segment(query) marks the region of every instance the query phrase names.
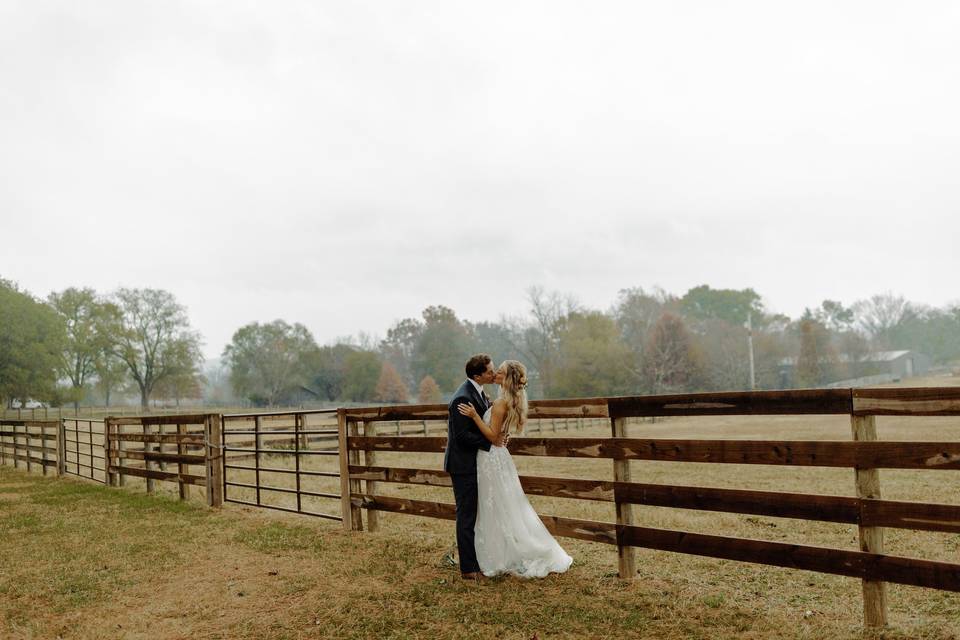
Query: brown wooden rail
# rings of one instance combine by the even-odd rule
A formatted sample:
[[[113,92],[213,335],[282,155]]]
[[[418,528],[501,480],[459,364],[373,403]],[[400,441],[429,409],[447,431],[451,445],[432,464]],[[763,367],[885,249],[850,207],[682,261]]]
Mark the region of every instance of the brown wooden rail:
[[[878,442],[874,415],[960,416],[960,388],[804,390],[581,399],[531,402],[532,417],[573,416],[609,417],[611,438],[512,438],[508,447],[513,455],[611,459],[614,465],[614,481],[523,476],[520,481],[527,494],[608,502],[616,505],[616,522],[597,522],[542,515],[543,522],[556,535],[617,545],[622,578],[636,575],[632,548],[639,547],[857,577],[863,582],[865,623],[870,627],[887,624],[886,582],[960,592],[960,564],[884,555],[882,534],[885,527],[960,533],[960,505],[882,500],[877,470],[883,468],[947,471],[960,470],[960,442]],[[449,476],[441,470],[376,465],[376,452],[439,453],[445,448],[446,437],[376,436],[377,422],[410,419],[446,420],[446,405],[423,405],[339,410],[343,526],[362,529],[361,511],[368,512],[368,526],[375,529],[374,513],[384,511],[448,519],[454,518],[453,504],[377,496],[376,482],[450,486]],[[852,468],[856,497],[636,483],[629,480],[628,460]],[[858,526],[861,549],[857,551],[635,526],[629,506],[633,504],[844,523]],[[823,441],[626,438],[623,420],[641,416],[850,415],[852,440]]]
[[[189,498],[191,486],[204,486],[207,504],[211,506],[220,506],[223,501],[223,466],[221,444],[221,415],[215,414],[177,415],[125,417],[107,417],[104,421],[106,485],[121,486],[127,476],[144,478],[148,494],[155,490],[154,481],[176,482],[181,500]],[[199,468],[203,473],[190,472]]]

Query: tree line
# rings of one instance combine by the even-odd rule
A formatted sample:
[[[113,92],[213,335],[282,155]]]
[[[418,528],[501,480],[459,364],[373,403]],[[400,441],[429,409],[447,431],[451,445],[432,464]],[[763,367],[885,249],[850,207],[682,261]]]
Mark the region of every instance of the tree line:
[[[89,288],[70,288],[50,294],[46,300],[39,300],[10,281],[0,279],[0,402],[9,407],[15,401],[38,400],[57,406],[73,403],[76,407],[93,386],[99,391],[109,406],[112,393],[134,389],[139,394],[142,407],[146,408],[151,397],[158,394],[168,397],[199,397],[202,359],[199,334],[191,329],[186,312],[172,294],[162,290],[121,288],[106,297]]]
[[[929,355],[938,365],[960,360],[960,304],[940,309],[917,305],[891,293],[878,294],[848,306],[828,299],[794,319],[766,310],[760,295],[753,290],[714,289],[704,284],[677,296],[660,289],[633,288],[621,291],[609,310],[587,309],[570,296],[534,287],[528,291],[529,310],[526,316],[474,323],[458,317],[454,310],[444,306],[427,306],[419,317],[402,319],[389,327],[382,339],[345,340],[333,345],[318,346],[305,326],[278,320],[267,324],[251,323],[238,330],[224,352],[234,392],[259,404],[284,404],[315,395],[319,400],[332,402],[435,403],[449,395],[464,379],[463,364],[472,353],[489,352],[496,362],[509,358],[523,360],[529,368],[531,391],[535,397],[570,397],[747,389],[750,385],[748,336],[752,335],[756,389],[782,389],[784,362],[795,363],[792,386],[816,387],[841,378],[851,378],[874,373],[864,366],[873,352],[895,349],[914,349]]]
[[[960,304],[937,308],[915,304],[898,295],[884,292],[848,305],[828,299],[794,319],[767,310],[754,289],[715,289],[703,284],[678,296],[661,289],[626,288],[606,310],[588,309],[571,296],[534,287],[528,291],[529,311],[523,316],[474,323],[461,318],[448,306],[427,306],[419,316],[395,322],[381,339],[363,335],[320,346],[304,324],[287,322],[249,323],[237,329],[222,353],[226,385],[233,396],[258,406],[298,405],[307,402],[438,403],[463,381],[463,364],[472,352],[489,352],[496,361],[514,357],[526,363],[534,397],[568,397],[747,389],[750,385],[749,335],[752,339],[756,389],[782,388],[784,362],[794,363],[793,387],[817,387],[834,380],[870,374],[862,365],[874,351],[914,348],[943,366],[960,359]],[[78,403],[93,390],[109,405],[111,393],[136,391],[144,408],[152,398],[181,399],[211,396],[212,383],[201,374],[200,336],[191,328],[185,309],[165,290],[124,288],[104,296],[89,288],[69,288],[41,300],[0,279],[0,398],[6,405],[31,398],[55,404]]]

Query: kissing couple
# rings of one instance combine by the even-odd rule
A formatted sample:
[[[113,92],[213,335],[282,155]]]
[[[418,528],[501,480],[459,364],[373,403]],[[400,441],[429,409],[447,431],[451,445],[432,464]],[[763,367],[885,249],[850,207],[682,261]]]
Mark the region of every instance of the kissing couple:
[[[465,365],[466,381],[458,388],[449,404],[448,435],[444,458],[444,469],[451,476],[456,506],[456,533],[461,575],[467,580],[506,574],[529,578],[564,572],[571,566],[572,559],[550,534],[530,504],[521,486],[517,470],[506,445],[512,431],[521,433],[527,419],[526,368],[516,360],[506,360],[495,371],[489,354],[476,354]],[[499,384],[498,398],[493,403],[483,390],[483,384]]]

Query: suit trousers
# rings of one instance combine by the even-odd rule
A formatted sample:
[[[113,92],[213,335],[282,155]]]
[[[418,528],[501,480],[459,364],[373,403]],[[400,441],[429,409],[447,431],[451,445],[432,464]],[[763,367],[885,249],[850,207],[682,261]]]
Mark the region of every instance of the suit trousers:
[[[476,472],[466,474],[451,474],[456,507],[456,531],[457,543],[461,573],[471,573],[480,571],[475,549],[475,535],[474,530],[477,518],[478,502],[478,486]]]

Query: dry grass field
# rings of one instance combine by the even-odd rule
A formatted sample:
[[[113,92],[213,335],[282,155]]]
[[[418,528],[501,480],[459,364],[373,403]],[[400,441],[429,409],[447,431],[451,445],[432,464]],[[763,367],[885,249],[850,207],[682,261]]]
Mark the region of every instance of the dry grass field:
[[[162,496],[143,496],[135,482],[121,490],[0,469],[0,637],[9,638],[664,638],[861,638],[861,585],[856,579],[638,549],[638,577],[630,584],[616,579],[616,548],[561,538],[576,562],[569,573],[539,581],[498,578],[479,585],[464,585],[446,557],[453,549],[453,522],[381,512],[379,532],[345,533],[337,522],[229,504],[217,512]],[[633,481],[642,482],[854,495],[853,470],[633,461]],[[857,549],[857,528],[849,525],[636,506],[636,524],[849,549]],[[848,417],[701,417],[632,423],[629,436],[765,439],[850,439]],[[960,594],[889,585],[890,627],[877,638],[960,638]],[[960,475],[955,472],[882,470],[883,498],[960,504]],[[960,563],[960,535],[887,529],[886,552]],[[883,440],[960,440],[960,419],[879,417],[877,430]],[[521,474],[612,480],[611,460],[515,457]],[[535,497],[531,500],[540,513],[613,521],[612,503]],[[452,503],[450,489],[379,483],[380,494]],[[378,465],[432,468],[440,466],[439,454],[377,454]],[[337,500],[304,497],[304,509],[338,514]],[[304,490],[339,492],[338,479],[309,478]],[[303,468],[334,470],[337,459],[314,455]],[[292,487],[291,475],[262,472],[261,483]],[[272,504],[293,506],[294,495],[263,493]],[[268,456],[261,464],[292,468],[289,456]],[[560,432],[561,436],[609,435],[599,426],[584,431]],[[253,499],[252,489],[229,487],[228,497]],[[229,480],[249,483],[252,472],[231,470]]]

